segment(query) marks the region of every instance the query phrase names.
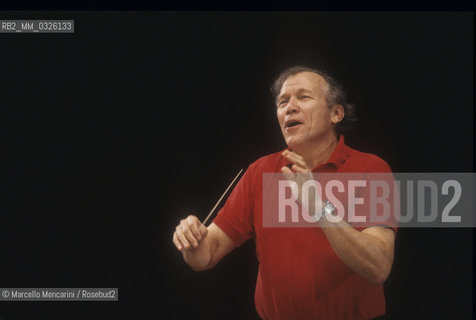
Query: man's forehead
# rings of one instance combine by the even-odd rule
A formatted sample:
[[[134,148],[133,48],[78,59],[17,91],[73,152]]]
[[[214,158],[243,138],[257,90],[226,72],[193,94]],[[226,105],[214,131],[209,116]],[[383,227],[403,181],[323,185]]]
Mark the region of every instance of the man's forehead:
[[[280,93],[280,95],[287,93],[290,91],[294,91],[302,89],[313,91],[314,90],[318,90],[318,91],[327,89],[327,83],[323,77],[313,72],[309,72],[305,71],[307,72],[303,72],[290,76],[283,84]]]

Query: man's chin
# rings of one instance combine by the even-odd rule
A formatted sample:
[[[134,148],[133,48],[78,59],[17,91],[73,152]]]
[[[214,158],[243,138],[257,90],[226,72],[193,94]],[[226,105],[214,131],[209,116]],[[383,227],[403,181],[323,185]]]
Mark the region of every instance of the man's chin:
[[[291,138],[292,139],[287,139],[286,142],[287,146],[291,149],[295,149],[295,148],[299,147],[299,145],[303,142],[301,141],[300,140]]]

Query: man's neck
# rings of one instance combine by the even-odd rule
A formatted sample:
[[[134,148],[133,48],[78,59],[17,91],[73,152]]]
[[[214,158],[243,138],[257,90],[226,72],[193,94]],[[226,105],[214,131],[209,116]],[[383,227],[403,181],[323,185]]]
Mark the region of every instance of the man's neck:
[[[305,145],[293,148],[293,152],[294,151],[303,157],[305,161],[308,168],[312,170],[314,168],[324,163],[329,159],[333,152],[338,142],[337,135],[333,134],[314,142],[309,143]]]

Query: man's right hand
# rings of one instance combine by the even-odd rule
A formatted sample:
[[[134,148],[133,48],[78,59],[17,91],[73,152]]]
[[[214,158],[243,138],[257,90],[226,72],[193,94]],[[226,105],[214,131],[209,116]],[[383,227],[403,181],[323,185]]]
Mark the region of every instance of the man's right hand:
[[[201,271],[211,268],[216,265],[220,259],[236,247],[233,242],[216,224],[212,223],[208,228],[202,225],[196,216],[191,215],[181,221],[173,235],[173,243],[182,254],[185,261],[194,271]]]
[[[173,241],[175,245],[179,251],[185,250],[194,249],[198,248],[201,242],[207,237],[208,231],[206,227],[202,225],[198,218],[190,214],[186,219],[182,219],[176,229],[173,235]]]

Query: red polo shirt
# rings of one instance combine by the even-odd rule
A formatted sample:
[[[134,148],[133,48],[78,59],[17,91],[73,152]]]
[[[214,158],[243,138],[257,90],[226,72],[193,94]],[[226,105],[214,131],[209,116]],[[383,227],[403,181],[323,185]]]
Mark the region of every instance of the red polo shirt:
[[[263,228],[262,207],[263,209],[262,174],[266,172],[281,172],[281,168],[288,163],[279,152],[261,158],[251,164],[214,220],[215,224],[221,229],[239,246],[249,238],[253,238],[256,244],[256,250],[259,266],[255,295],[255,302],[258,313],[264,319],[327,319],[369,319],[385,313],[385,301],[382,285],[372,285],[348,268],[337,256],[321,229],[317,228]],[[313,170],[315,172],[391,172],[386,162],[374,155],[360,152],[352,149],[344,144],[344,137],[340,136],[338,143],[328,161]]]

